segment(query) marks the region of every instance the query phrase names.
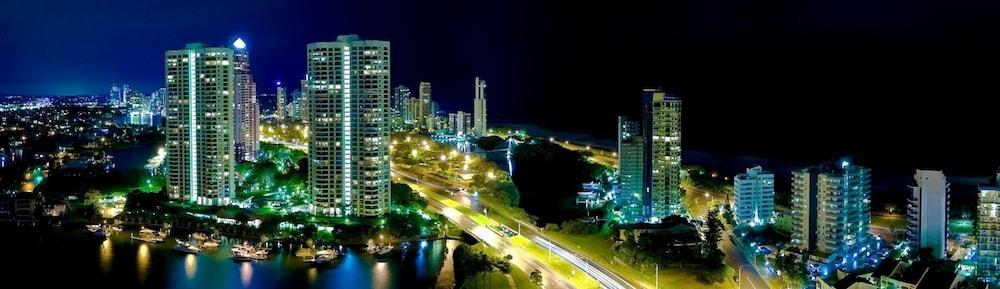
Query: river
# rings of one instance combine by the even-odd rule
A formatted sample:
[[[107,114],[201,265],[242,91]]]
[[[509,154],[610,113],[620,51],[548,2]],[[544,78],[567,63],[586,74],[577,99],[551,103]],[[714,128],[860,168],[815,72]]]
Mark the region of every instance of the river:
[[[0,239],[0,248],[4,249],[9,261],[0,274],[7,280],[16,280],[25,287],[40,288],[52,288],[67,286],[94,288],[434,288],[440,271],[447,259],[444,250],[454,248],[458,241],[442,240],[413,243],[405,256],[380,261],[356,248],[344,248],[344,253],[329,266],[313,267],[303,263],[289,250],[276,250],[267,261],[235,262],[230,259],[230,241],[225,240],[219,248],[194,255],[173,251],[173,237],[157,245],[130,240],[128,232],[118,233],[110,240],[101,241],[82,229],[53,229],[3,228],[10,233]]]

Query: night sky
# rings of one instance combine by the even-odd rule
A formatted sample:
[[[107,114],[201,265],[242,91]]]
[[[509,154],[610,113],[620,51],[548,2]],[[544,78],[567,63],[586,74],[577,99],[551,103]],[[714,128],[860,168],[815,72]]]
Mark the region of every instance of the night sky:
[[[587,133],[600,138],[613,138],[616,115],[637,113],[642,87],[657,86],[685,98],[684,125],[685,148],[735,156],[750,155],[807,163],[848,155],[875,168],[943,168],[963,174],[987,175],[999,164],[997,79],[1000,65],[1000,5],[995,1],[895,1],[863,0],[829,1],[807,0],[749,1],[694,0],[686,1],[611,1],[602,5],[586,3],[607,1],[360,1],[356,2],[236,1],[3,1],[0,13],[0,94],[105,94],[112,82],[130,83],[146,92],[163,85],[163,52],[194,41],[222,45],[239,35],[247,41],[259,92],[271,92],[277,79],[296,84],[305,72],[305,43],[334,40],[338,34],[358,34],[363,38],[389,40],[392,44],[392,83],[416,87],[417,80],[432,81],[435,96],[445,110],[471,110],[474,75],[487,78],[490,119],[537,123],[552,129]]]

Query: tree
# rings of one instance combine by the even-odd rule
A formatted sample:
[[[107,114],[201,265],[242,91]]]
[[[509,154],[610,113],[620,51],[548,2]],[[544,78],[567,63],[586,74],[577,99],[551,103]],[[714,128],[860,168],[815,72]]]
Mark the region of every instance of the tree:
[[[241,212],[236,213],[234,217],[234,218],[238,223],[239,224],[243,224],[247,223],[250,219],[249,215],[244,211],[239,211]]]
[[[530,281],[539,287],[543,286],[542,274],[541,273],[538,269],[534,269],[530,274]]]
[[[303,236],[308,239],[308,238],[312,238],[316,233],[318,230],[317,226],[314,224],[309,224],[304,227],[302,231]]]

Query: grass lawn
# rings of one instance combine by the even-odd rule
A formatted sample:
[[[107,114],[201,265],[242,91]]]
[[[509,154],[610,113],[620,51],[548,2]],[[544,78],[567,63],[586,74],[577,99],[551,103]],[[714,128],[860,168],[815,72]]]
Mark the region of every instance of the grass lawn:
[[[476,276],[466,283],[472,288],[511,288],[505,275],[500,272],[493,272]],[[530,275],[519,268],[515,266],[511,266],[511,270],[510,274],[514,281],[517,289],[541,289],[530,281]],[[471,247],[486,253],[489,255],[498,255],[501,253],[493,248],[489,247],[482,243],[479,243]]]
[[[892,216],[872,215],[871,225],[893,229],[902,229],[906,227],[908,222],[904,216],[900,215]]]
[[[954,234],[971,234],[973,231],[973,224],[971,220],[957,219],[949,219],[948,222],[948,227],[949,233]]]

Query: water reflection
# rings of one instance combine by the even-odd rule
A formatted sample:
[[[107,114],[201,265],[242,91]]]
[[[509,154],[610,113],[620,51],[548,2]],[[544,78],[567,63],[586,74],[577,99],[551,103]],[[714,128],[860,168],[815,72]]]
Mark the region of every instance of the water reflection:
[[[191,254],[187,254],[185,258],[184,267],[186,275],[189,280],[193,279],[197,270],[197,261],[195,255]]]
[[[313,284],[317,277],[318,268],[309,268],[307,272],[307,276],[309,284]]]
[[[100,248],[99,259],[101,266],[103,274],[108,276],[111,272],[111,268],[112,262],[113,257],[112,244],[110,239],[107,239],[101,243]]]
[[[241,282],[244,287],[245,288],[249,287],[252,278],[253,272],[253,268],[249,262],[242,262],[239,270],[240,272],[240,278]]]
[[[148,274],[149,265],[150,259],[149,252],[149,248],[147,244],[143,243],[138,247],[137,260],[138,279],[140,283],[144,283]]]
[[[373,278],[372,288],[388,288],[388,278],[389,280],[388,271],[388,266],[386,262],[378,262],[374,265],[372,278]]]

